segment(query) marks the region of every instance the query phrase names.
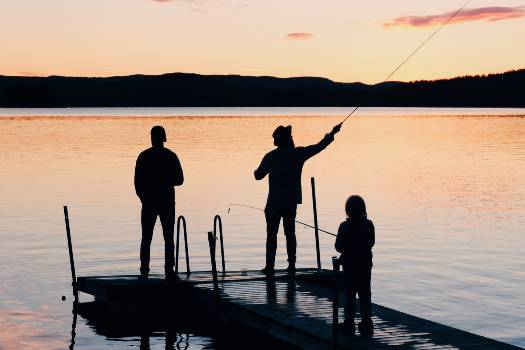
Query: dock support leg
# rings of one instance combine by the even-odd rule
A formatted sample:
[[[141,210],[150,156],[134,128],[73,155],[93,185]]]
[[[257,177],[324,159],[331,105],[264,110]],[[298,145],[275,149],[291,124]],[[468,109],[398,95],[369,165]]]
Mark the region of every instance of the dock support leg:
[[[315,238],[316,246],[317,262],[317,266],[318,270],[321,270],[320,245],[319,247],[319,234],[318,219],[317,210],[316,199],[315,182],[315,178],[311,176],[312,201],[313,207],[314,224]]]
[[[333,287],[334,291],[333,300],[333,328],[332,349],[334,350],[338,349],[338,328],[339,324],[338,319],[339,287],[339,280],[340,260],[336,257],[332,257],[333,267]]]

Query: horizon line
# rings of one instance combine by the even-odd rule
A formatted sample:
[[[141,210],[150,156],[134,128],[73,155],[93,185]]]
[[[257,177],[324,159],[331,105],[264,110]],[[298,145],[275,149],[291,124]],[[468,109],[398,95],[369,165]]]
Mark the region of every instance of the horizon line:
[[[311,76],[307,75],[301,76],[283,76],[261,75],[245,75],[232,73],[228,74],[206,74],[191,72],[170,72],[155,74],[150,74],[136,73],[124,75],[110,75],[104,76],[100,75],[88,76],[62,75],[6,75],[0,74],[0,78],[4,77],[13,78],[73,78],[96,79],[100,79],[121,78],[137,76],[154,77],[158,77],[168,75],[192,75],[210,77],[216,76],[231,77],[265,78],[286,79],[294,79],[307,78],[327,80],[334,83],[351,84],[362,84],[372,86],[387,83],[408,83],[428,81],[453,80],[453,79],[473,77],[479,77],[503,74],[525,70],[525,67],[522,68],[508,69],[504,71],[458,75],[433,79],[418,79],[405,81],[403,80],[390,80],[374,83],[367,83],[359,81],[351,81],[343,82],[320,76]]]

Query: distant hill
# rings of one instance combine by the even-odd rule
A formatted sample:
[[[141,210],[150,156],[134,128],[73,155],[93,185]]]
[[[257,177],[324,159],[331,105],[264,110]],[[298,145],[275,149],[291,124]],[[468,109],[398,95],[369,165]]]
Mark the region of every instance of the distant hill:
[[[525,107],[525,69],[502,73],[479,76],[468,76],[433,81],[391,82],[369,85],[361,83],[338,83],[325,78],[311,77],[281,78],[264,76],[208,75],[177,73],[158,75],[139,75],[108,77],[64,77],[60,76],[34,77],[0,76],[0,107],[81,107],[220,106],[392,106],[445,107]]]

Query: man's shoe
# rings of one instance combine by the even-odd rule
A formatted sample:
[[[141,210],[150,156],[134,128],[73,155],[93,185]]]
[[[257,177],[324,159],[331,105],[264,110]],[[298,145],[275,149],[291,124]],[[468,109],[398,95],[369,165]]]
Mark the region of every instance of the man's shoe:
[[[273,268],[266,267],[262,269],[261,272],[262,273],[268,276],[273,276],[275,273],[275,269]]]
[[[172,282],[177,280],[180,278],[177,275],[173,270],[168,270],[166,271],[165,272],[165,280],[168,282]]]

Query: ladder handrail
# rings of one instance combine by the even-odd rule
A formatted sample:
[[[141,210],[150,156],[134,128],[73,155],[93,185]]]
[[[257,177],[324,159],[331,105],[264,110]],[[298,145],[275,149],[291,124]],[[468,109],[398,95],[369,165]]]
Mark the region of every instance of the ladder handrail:
[[[175,270],[175,274],[178,274],[179,252],[179,245],[180,229],[180,225],[182,221],[183,228],[185,248],[186,268],[186,273],[188,276],[191,272],[190,270],[189,253],[188,246],[187,231],[187,227],[186,220],[184,216],[180,215],[177,220],[177,226],[176,247]]]
[[[217,214],[214,218],[213,230],[213,234],[216,240],[217,236],[217,224],[218,222],[219,231],[219,235],[221,250],[222,273],[223,275],[226,273],[225,262],[224,248],[223,237],[222,218],[218,215]]]
[[[208,239],[210,254],[211,263],[212,271],[213,284],[216,297],[217,297],[218,300],[219,293],[218,286],[218,279],[216,267],[216,261],[215,257],[216,247],[216,238],[215,234],[211,231],[209,231],[208,234]]]

